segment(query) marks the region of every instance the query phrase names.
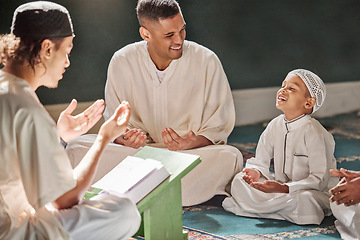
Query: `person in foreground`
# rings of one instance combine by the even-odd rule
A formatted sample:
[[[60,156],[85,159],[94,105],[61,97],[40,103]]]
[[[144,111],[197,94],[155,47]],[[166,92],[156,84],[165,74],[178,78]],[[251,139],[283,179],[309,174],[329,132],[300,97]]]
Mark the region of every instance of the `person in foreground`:
[[[232,197],[226,198],[222,204],[225,210],[243,216],[279,219],[286,220],[298,224],[320,224],[325,216],[331,215],[328,190],[336,184],[336,178],[329,175],[329,170],[336,167],[336,162],[333,155],[335,144],[333,137],[319,122],[309,115],[318,110],[324,102],[326,94],[325,85],[319,77],[310,71],[302,69],[290,71],[286,77],[276,95],[276,107],[284,113],[270,122],[260,137],[256,151],[255,157],[248,160],[241,174],[236,175],[232,183],[231,193]],[[274,172],[269,171],[272,158],[274,162]]]
[[[340,182],[328,192],[332,195],[330,199],[330,204],[333,214],[337,219],[335,222],[335,225],[338,231],[341,235],[341,239],[350,240],[360,239],[360,205],[359,207],[360,199],[360,171],[355,171],[347,170],[342,168],[339,170],[330,169],[330,173],[335,176],[341,178]]]
[[[110,62],[105,92],[106,109],[104,113],[105,120],[109,118],[121,101],[126,100],[132,107],[132,113],[129,123],[129,130],[123,135],[115,140],[116,145],[112,145],[105,154],[109,166],[102,168],[99,172],[98,178],[104,175],[127,156],[135,154],[140,146],[147,145],[193,154],[200,155],[202,162],[182,179],[182,202],[184,206],[199,204],[208,200],[216,194],[227,194],[225,189],[235,174],[242,170],[242,156],[239,150],[226,144],[227,138],[233,129],[235,121],[235,110],[231,92],[225,73],[217,56],[210,50],[194,42],[185,40],[186,32],[186,25],[179,4],[174,0],[161,1],[157,0],[139,0],[137,6],[137,15],[140,26],[140,34],[144,41],[129,44],[115,53]],[[67,150],[73,161],[80,159],[87,150],[86,136],[70,144]]]
[[[106,145],[126,130],[130,112],[129,105],[125,102],[120,104],[111,117],[103,124],[93,145],[74,171],[59,138],[68,141],[86,132],[98,121],[104,108],[104,103],[101,99],[78,116],[70,115],[76,107],[76,101],[72,101],[69,107],[60,116],[57,126],[41,104],[34,91],[42,85],[51,88],[56,87],[70,63],[68,57],[73,45],[73,28],[68,11],[60,5],[49,2],[32,2],[20,6],[15,11],[10,34],[2,35],[0,39],[1,62],[4,66],[0,71],[0,180],[0,239],[127,239],[137,231],[141,220],[135,204],[126,198],[109,194],[99,195],[97,199],[82,201],[83,195],[89,187],[99,163],[99,158]]]

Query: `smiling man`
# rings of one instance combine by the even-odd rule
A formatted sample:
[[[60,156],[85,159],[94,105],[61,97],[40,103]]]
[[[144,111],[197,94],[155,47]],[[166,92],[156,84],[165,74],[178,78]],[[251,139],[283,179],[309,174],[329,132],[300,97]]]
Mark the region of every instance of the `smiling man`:
[[[139,0],[137,7],[137,15],[140,26],[139,32],[144,41],[129,44],[115,53],[109,65],[105,95],[107,108],[104,115],[106,119],[112,114],[119,102],[126,99],[131,105],[131,117],[129,123],[129,130],[122,136],[116,139],[117,149],[112,146],[110,151],[115,156],[106,158],[109,169],[114,166],[128,154],[134,154],[138,148],[146,144],[153,146],[200,155],[203,162],[184,178],[182,182],[183,192],[183,205],[191,205],[200,203],[208,200],[216,194],[226,194],[225,188],[234,175],[242,169],[242,155],[236,148],[226,145],[227,138],[233,129],[235,121],[235,111],[231,92],[228,81],[218,57],[210,50],[194,42],[185,40],[186,32],[186,24],[179,6],[175,0]],[[107,172],[102,168],[103,173]]]
[[[210,50],[194,42],[185,40],[186,32],[186,24],[179,5],[175,0],[160,1],[156,0],[139,0],[137,7],[137,15],[140,26],[139,32],[144,41],[128,45],[115,53],[109,65],[108,76],[105,92],[107,108],[105,115],[106,120],[114,111],[116,106],[123,100],[127,99],[132,107],[132,116],[129,122],[130,130],[114,142],[133,148],[138,148],[144,144],[154,144],[159,147],[165,147],[171,150],[181,150],[201,156],[202,162],[196,169],[183,179],[183,205],[190,205],[197,204],[209,199],[216,194],[225,194],[225,187],[232,178],[242,168],[242,154],[236,149],[225,144],[234,126],[235,118],[235,113],[233,101],[228,81],[218,57]]]

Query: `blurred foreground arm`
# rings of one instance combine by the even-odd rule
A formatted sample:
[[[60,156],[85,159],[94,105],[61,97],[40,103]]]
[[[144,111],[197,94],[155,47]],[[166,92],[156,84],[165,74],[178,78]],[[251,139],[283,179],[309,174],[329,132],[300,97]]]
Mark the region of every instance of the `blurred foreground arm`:
[[[84,193],[90,186],[96,171],[97,166],[101,155],[107,144],[126,131],[130,115],[130,108],[127,102],[122,102],[116,110],[115,112],[101,127],[94,143],[87,153],[81,161],[75,168],[73,173],[77,183],[76,187],[66,193],[57,199],[53,204],[55,208],[60,209],[69,208],[74,205],[78,203],[82,198]]]

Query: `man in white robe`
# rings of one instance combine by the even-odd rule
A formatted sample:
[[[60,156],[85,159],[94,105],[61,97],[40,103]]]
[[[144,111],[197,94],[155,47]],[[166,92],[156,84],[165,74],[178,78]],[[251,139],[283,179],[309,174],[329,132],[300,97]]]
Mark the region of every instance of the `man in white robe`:
[[[39,86],[56,87],[65,70],[70,64],[67,56],[72,49],[73,31],[69,14],[64,7],[50,2],[42,1],[22,5],[15,10],[11,34],[0,36],[0,61],[6,66],[0,70],[0,229],[0,239],[127,239],[137,232],[141,219],[135,204],[128,198],[112,195],[101,195],[96,199],[81,201],[83,194],[88,188],[97,166],[100,155],[107,143],[126,130],[129,109],[127,104],[121,105],[111,119],[103,125],[98,138],[89,152],[74,171],[65,151],[59,139],[69,140],[87,131],[100,119],[104,104],[101,99],[82,113],[76,116],[70,115],[76,106],[76,100],[61,114],[57,126],[34,93]],[[26,51],[29,42],[35,49],[32,56]],[[23,51],[17,52],[19,44]],[[49,36],[56,38],[53,43]]]
[[[122,230],[125,237],[134,234],[139,226],[139,216],[135,204],[126,198],[111,197],[103,200],[92,199],[76,206],[69,210],[56,211],[51,208],[45,208],[46,204],[57,199],[65,192],[69,191],[75,187],[76,183],[71,165],[66,152],[60,142],[60,137],[55,123],[38,99],[27,82],[10,74],[0,71],[0,122],[1,126],[0,139],[0,239],[87,239],[95,237],[110,239]],[[119,224],[113,224],[115,220]]]
[[[335,222],[335,226],[340,234],[342,239],[349,240],[353,240],[360,239],[360,205],[359,207],[360,199],[360,171],[353,171],[344,169],[340,169],[340,171],[336,170],[331,170],[330,173],[337,177],[341,177],[342,179],[336,186],[329,191],[332,196],[330,199],[331,204],[330,204],[333,214],[337,219]]]
[[[100,169],[98,177],[105,174],[108,170],[115,166],[129,154],[135,153],[139,147],[145,144],[200,155],[202,162],[191,172],[182,179],[183,206],[201,203],[208,200],[216,194],[227,194],[225,188],[235,174],[242,170],[242,155],[236,148],[226,145],[227,138],[233,129],[235,121],[235,111],[231,91],[225,73],[217,56],[210,50],[196,43],[189,41],[185,41],[185,23],[179,6],[176,1],[139,1],[137,11],[140,24],[140,34],[145,41],[134,43],[124,47],[115,53],[109,65],[105,94],[105,99],[107,106],[104,116],[106,120],[114,111],[119,102],[125,100],[129,102],[132,114],[129,123],[130,130],[120,138],[114,140],[118,145],[111,145],[103,157],[108,164],[107,169]],[[92,137],[86,136],[69,144],[68,152],[75,165],[77,161],[83,155]],[[155,15],[154,20],[147,15]]]
[[[259,139],[255,157],[248,160],[243,172],[234,177],[232,184],[231,193],[232,197],[226,198],[223,202],[223,206],[226,210],[242,216],[279,219],[286,220],[298,224],[320,224],[325,216],[331,215],[328,190],[336,184],[336,178],[330,177],[329,170],[336,167],[336,161],[333,155],[335,146],[333,137],[319,122],[308,115],[320,107],[325,97],[325,87],[319,77],[309,71],[300,69],[289,73],[277,95],[277,107],[285,113],[277,117],[270,122]],[[270,171],[270,165],[272,158],[274,162],[274,172]]]

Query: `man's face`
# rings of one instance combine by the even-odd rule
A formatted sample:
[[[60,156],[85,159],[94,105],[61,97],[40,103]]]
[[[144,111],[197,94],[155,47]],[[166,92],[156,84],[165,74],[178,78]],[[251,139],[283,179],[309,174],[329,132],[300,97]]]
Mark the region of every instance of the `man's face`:
[[[148,36],[147,38],[143,38],[148,42],[148,50],[151,58],[159,70],[163,70],[170,64],[172,60],[180,58],[182,54],[183,49],[182,49],[186,34],[185,28],[186,24],[181,14],[181,12],[173,17],[164,19],[160,19],[158,22],[152,21],[147,21],[144,28],[146,29]]]
[[[59,48],[57,50],[54,45],[53,49],[52,47],[52,52],[51,56],[46,62],[46,71],[47,77],[44,82],[43,85],[50,88],[54,88],[57,87],[59,80],[63,79],[63,75],[65,72],[66,68],[70,66],[70,62],[68,57],[72,49],[73,45],[73,38],[72,36],[70,37],[66,37],[62,42]]]

